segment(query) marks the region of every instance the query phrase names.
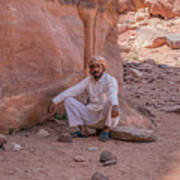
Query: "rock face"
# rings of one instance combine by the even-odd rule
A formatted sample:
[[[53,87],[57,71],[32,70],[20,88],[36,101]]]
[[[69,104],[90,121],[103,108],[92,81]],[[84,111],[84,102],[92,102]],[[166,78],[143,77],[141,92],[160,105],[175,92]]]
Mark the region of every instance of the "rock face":
[[[47,118],[47,106],[51,98],[64,89],[74,84],[78,81],[83,78],[84,64],[84,59],[88,60],[94,53],[100,53],[106,56],[110,64],[110,68],[113,75],[118,76],[120,75],[119,82],[122,82],[121,62],[117,53],[118,47],[116,44],[107,40],[108,35],[115,24],[115,11],[111,13],[114,6],[113,1],[104,2],[102,4],[95,3],[95,7],[90,1],[86,5],[81,4],[81,17],[77,8],[77,1],[53,1],[31,0],[27,1],[19,0],[9,0],[0,2],[1,13],[0,14],[0,64],[1,68],[0,75],[0,95],[1,99],[0,106],[0,131],[7,132],[11,129],[16,129],[23,126],[31,126],[38,122],[42,121]],[[94,22],[92,16],[88,17],[93,12],[97,15],[96,26],[91,26]],[[110,3],[111,9],[106,8]],[[87,50],[88,46],[92,49]],[[91,50],[96,49],[96,52]]]
[[[176,15],[173,11],[173,0],[157,0],[153,1],[147,1],[151,3],[152,3],[150,8],[149,11],[151,15],[164,17],[167,18],[172,18],[176,16]]]
[[[173,49],[180,49],[180,34],[168,34],[166,35],[167,39],[167,45],[171,47]]]
[[[118,11],[120,14],[128,11],[132,11],[136,10],[140,8],[148,8],[149,14],[153,16],[161,17],[167,19],[173,18],[180,15],[180,1],[178,0],[119,0]]]
[[[179,113],[180,115],[180,105],[176,105],[174,106],[164,107],[160,109],[163,111],[171,113]]]
[[[145,27],[138,29],[137,33],[137,37],[135,41],[136,47],[155,48],[162,46],[166,44],[167,45],[173,49],[179,49],[180,47],[180,34],[176,34],[168,33],[164,31],[161,29],[156,28],[152,26],[148,26],[146,27]]]
[[[166,42],[166,37],[165,32],[164,32],[161,30],[154,27],[143,27],[145,28],[140,28],[137,33],[137,37],[135,42],[136,46],[137,47],[154,48],[160,47],[161,46],[165,44]]]
[[[180,4],[179,0],[145,0],[145,5],[149,7],[149,13],[154,16],[159,16],[163,18],[168,19],[173,18],[180,15],[180,9],[179,2]]]
[[[143,115],[138,111],[138,107],[137,109],[129,102],[122,97],[120,95],[119,100],[119,104],[121,108],[120,109],[120,117],[119,126],[133,126],[139,128],[152,128],[154,127],[152,123],[149,118],[148,118]]]
[[[131,0],[119,0],[118,3],[119,3],[118,8],[118,12],[121,14],[128,11],[133,10],[135,9],[134,5]]]

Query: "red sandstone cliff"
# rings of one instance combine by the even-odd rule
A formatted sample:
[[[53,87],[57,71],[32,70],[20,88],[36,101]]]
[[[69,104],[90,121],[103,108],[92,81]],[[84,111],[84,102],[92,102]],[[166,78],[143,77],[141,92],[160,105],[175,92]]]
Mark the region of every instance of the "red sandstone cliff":
[[[63,1],[57,1],[31,0],[27,1],[21,0],[7,0],[5,1],[0,1],[0,76],[0,95],[1,99],[0,104],[0,130],[3,131],[12,128],[17,128],[21,126],[31,125],[44,120],[47,116],[47,106],[51,98],[61,90],[74,84],[83,77],[84,57],[84,28],[83,21],[79,17],[76,4],[72,2],[66,3]],[[106,41],[106,38],[113,27],[111,14],[106,13],[102,13],[97,17],[96,40],[95,45],[98,52],[105,55],[111,63],[110,66],[114,75],[121,77],[120,82],[122,78],[121,75],[122,73],[120,69],[121,63],[119,59],[118,46],[110,41]],[[87,15],[91,13],[92,9],[87,6]],[[107,15],[110,17],[105,17]]]

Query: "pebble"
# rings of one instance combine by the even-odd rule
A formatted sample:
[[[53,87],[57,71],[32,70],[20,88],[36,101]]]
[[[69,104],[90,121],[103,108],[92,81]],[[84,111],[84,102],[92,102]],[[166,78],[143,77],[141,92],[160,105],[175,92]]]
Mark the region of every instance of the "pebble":
[[[67,133],[61,133],[58,138],[57,140],[58,142],[62,142],[71,143],[72,142],[72,138],[69,132],[65,132]]]
[[[104,166],[108,166],[117,164],[117,160],[115,159],[111,159],[113,160],[109,160],[104,163]]]
[[[15,152],[22,150],[22,146],[16,143],[8,143],[4,145],[3,149],[6,151],[17,151]]]
[[[114,158],[112,152],[108,151],[103,151],[100,156],[100,160],[99,161],[103,163],[107,161],[112,160]]]
[[[136,69],[130,68],[129,69],[130,73],[136,78],[141,78],[143,75],[144,74]]]
[[[0,145],[1,145],[7,142],[7,137],[5,135],[1,134],[0,135]]]
[[[109,178],[104,176],[104,175],[99,172],[95,172],[92,177],[91,180],[109,180]]]
[[[99,147],[90,147],[89,146],[88,151],[98,151],[99,149]]]
[[[85,158],[83,156],[77,155],[78,156],[74,156],[73,159],[75,162],[85,162]]]
[[[44,138],[48,137],[50,135],[49,132],[43,129],[40,129],[38,133],[37,133],[39,137]]]

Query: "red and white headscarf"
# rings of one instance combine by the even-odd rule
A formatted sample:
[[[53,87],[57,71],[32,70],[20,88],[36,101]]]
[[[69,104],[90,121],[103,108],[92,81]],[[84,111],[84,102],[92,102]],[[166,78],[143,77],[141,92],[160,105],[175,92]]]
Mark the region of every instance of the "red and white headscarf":
[[[102,56],[96,55],[97,56],[93,56],[90,61],[89,64],[89,66],[95,63],[96,63],[100,64],[104,66],[105,70],[107,69],[107,63],[106,59]]]

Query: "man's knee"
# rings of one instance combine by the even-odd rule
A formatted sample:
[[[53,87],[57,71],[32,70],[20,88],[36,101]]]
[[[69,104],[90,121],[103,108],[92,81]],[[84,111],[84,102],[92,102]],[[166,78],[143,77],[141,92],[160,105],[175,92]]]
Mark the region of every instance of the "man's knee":
[[[66,99],[65,97],[64,104],[66,105],[72,103],[72,101],[75,99],[72,97],[67,97]]]
[[[111,101],[107,101],[105,104],[104,109],[107,113],[112,107],[112,102]]]

